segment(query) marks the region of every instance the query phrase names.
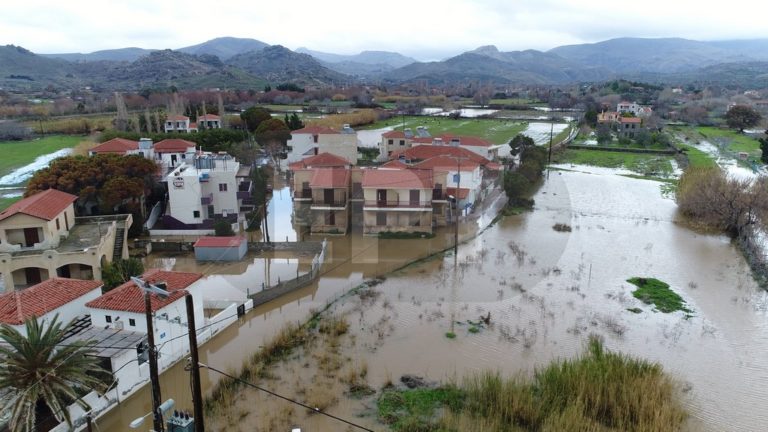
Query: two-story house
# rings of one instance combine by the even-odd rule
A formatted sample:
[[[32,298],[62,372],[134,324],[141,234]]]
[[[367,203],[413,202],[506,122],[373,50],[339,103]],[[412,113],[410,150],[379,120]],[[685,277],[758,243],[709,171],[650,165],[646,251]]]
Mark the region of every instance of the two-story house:
[[[410,128],[406,128],[402,130],[394,130],[383,133],[379,146],[379,160],[383,161],[387,160],[392,153],[412,147],[414,139],[429,139],[431,136],[428,131],[424,126],[418,126],[415,133]]]
[[[179,166],[188,159],[193,159],[197,152],[197,145],[195,142],[179,139],[165,139],[153,145],[155,160],[161,167],[163,174]]]
[[[242,221],[240,209],[251,197],[251,184],[248,174],[248,166],[243,171],[239,162],[233,157],[225,153],[217,154],[198,154],[182,163],[171,171],[166,178],[168,186],[168,208],[162,219],[163,229],[182,230],[212,230],[217,219],[222,219],[232,224]]]
[[[493,147],[491,143],[484,139],[472,136],[459,136],[448,134],[443,134],[439,136],[430,138],[420,138],[418,137],[413,139],[413,146],[425,146],[446,147],[446,146],[463,148],[472,152],[484,158],[489,159],[493,157],[491,153]]]
[[[197,131],[197,123],[191,122],[189,117],[181,115],[172,115],[167,117],[164,127],[165,133],[173,132],[188,133]]]
[[[206,114],[198,117],[197,119],[196,126],[198,130],[211,129],[218,129],[222,128],[222,124],[221,117],[217,115],[211,114]]]
[[[297,130],[291,132],[291,138],[287,143],[289,150],[285,163],[290,164],[304,158],[324,153],[329,153],[345,159],[353,165],[357,163],[357,135],[355,131],[347,125],[343,125],[345,126],[340,130],[322,126],[310,126]]]
[[[90,149],[88,154],[91,156],[103,154],[132,155],[140,155],[148,159],[153,160],[155,159],[154,148],[152,140],[147,138],[142,138],[138,141],[136,141],[120,138],[114,138],[104,142]]]
[[[455,157],[444,155],[440,155],[412,165],[414,168],[425,169],[430,169],[436,172],[442,172],[446,174],[446,181],[445,186],[446,192],[449,196],[454,198],[456,203],[456,208],[465,211],[473,205],[480,196],[482,192],[482,182],[483,178],[480,164],[465,157]]]
[[[642,129],[642,119],[638,117],[620,117],[618,125],[618,132],[621,137],[626,138],[634,138],[637,133]]]
[[[349,225],[350,215],[350,203],[349,199],[351,175],[352,169],[345,167],[324,167],[295,170],[293,174],[294,202],[294,213],[297,223],[310,227],[311,233],[325,233],[346,234]]]
[[[87,217],[75,217],[74,203],[79,197],[53,189],[49,189],[19,201],[0,213],[0,272],[5,290],[22,289],[36,284],[55,276],[84,279],[100,279],[102,266],[116,258],[127,258],[127,231],[133,221],[131,215],[123,215]]]
[[[383,232],[432,232],[433,212],[432,200],[435,184],[432,170],[426,169],[412,169],[367,169],[362,172],[362,188],[364,196],[363,217],[363,234],[377,234]]]

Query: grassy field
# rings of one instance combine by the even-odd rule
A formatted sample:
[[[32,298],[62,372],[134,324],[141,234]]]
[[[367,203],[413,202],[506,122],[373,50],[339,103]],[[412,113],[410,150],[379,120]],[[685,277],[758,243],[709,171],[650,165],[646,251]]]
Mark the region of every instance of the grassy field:
[[[696,127],[695,130],[702,138],[717,145],[724,145],[726,150],[733,152],[747,152],[751,156],[760,157],[761,153],[758,141],[745,135],[740,134],[736,131],[723,129],[712,127]]]
[[[0,177],[9,173],[15,169],[33,162],[39,156],[51,153],[64,148],[72,148],[82,141],[87,139],[81,136],[49,136],[40,139],[25,141],[4,141],[0,142],[0,154],[2,154],[2,158],[0,158]]]
[[[387,127],[400,127],[405,120],[405,127],[415,131],[417,126],[425,126],[434,137],[444,133],[458,135],[477,136],[488,140],[495,144],[504,144],[527,127],[527,123],[510,120],[476,119],[451,119],[444,117],[407,116],[403,117],[397,116],[384,121],[377,122],[362,129],[377,129]]]
[[[643,176],[664,177],[672,176],[673,168],[671,163],[672,157],[670,156],[621,152],[602,151],[594,150],[581,150],[569,149],[557,154],[554,158],[554,163],[567,163],[581,165],[586,165],[610,168],[624,168],[643,175]]]
[[[0,197],[0,211],[4,210],[8,207],[15,202],[20,200],[23,197],[18,197],[8,198]]]
[[[631,283],[637,286],[637,290],[633,291],[633,296],[647,304],[651,304],[655,306],[657,310],[666,313],[677,311],[682,311],[688,313],[692,311],[685,307],[685,302],[679,295],[672,291],[667,283],[653,278],[645,278],[635,277],[627,280]]]
[[[691,145],[685,144],[678,144],[678,148],[679,147],[685,150],[690,167],[699,167],[704,168],[709,167],[713,167],[717,166],[715,160],[707,153]]]

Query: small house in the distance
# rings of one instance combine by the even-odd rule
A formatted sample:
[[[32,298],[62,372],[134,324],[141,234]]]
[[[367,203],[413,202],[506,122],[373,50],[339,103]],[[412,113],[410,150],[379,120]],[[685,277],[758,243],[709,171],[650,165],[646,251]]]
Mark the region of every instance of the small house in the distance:
[[[205,237],[200,237],[194,245],[196,259],[200,261],[238,261],[242,259],[247,251],[247,241],[242,237],[236,236],[222,237],[209,236]]]

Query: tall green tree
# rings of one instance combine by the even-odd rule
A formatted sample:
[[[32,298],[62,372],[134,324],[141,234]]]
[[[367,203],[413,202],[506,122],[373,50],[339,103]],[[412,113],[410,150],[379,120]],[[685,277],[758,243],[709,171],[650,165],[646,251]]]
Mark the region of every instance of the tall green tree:
[[[759,138],[761,153],[761,161],[764,163],[768,164],[768,138]]]
[[[728,110],[725,115],[726,122],[730,128],[739,130],[740,133],[746,128],[752,127],[758,124],[762,117],[756,110],[749,106],[745,105],[735,105]]]
[[[131,257],[127,259],[119,259],[105,265],[102,269],[102,279],[104,283],[104,288],[106,292],[128,281],[133,276],[138,276],[144,273],[144,267],[140,259]]]
[[[531,138],[523,134],[519,134],[510,140],[509,145],[511,150],[510,151],[513,156],[515,156],[521,152],[526,146],[535,146],[535,141]]]
[[[256,107],[250,107],[241,113],[240,116],[244,123],[248,131],[253,132],[257,130],[261,123],[272,118],[270,112],[264,108]]]
[[[65,335],[73,323],[63,326],[57,315],[49,322],[41,322],[35,318],[25,321],[26,336],[7,324],[0,326],[0,338],[4,343],[0,345],[0,388],[2,392],[0,399],[0,411],[10,413],[9,429],[13,432],[35,432],[38,421],[38,408],[42,406],[42,414],[49,414],[71,426],[72,422],[67,406],[73,402],[78,404],[86,410],[90,410],[90,406],[78,396],[77,391],[91,389],[104,390],[106,386],[96,375],[107,373],[99,367],[97,358],[92,356],[92,343],[84,342],[69,342],[62,345]]]

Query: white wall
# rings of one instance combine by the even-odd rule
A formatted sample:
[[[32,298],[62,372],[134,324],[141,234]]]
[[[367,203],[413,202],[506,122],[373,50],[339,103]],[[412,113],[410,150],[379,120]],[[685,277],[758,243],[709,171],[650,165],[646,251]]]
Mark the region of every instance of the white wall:
[[[292,149],[287,155],[286,163],[290,163],[295,162],[300,160],[304,157],[302,155],[316,146],[313,139],[313,135],[309,134],[292,134],[291,139],[286,142],[288,146],[292,147]]]
[[[59,314],[58,321],[64,325],[68,324],[74,318],[87,314],[88,310],[85,306],[86,303],[93,300],[101,295],[101,289],[100,287],[90,291],[82,296],[45,314],[37,318],[41,322],[45,322],[50,323],[56,314]],[[27,336],[25,324],[19,325],[11,325],[24,336]]]

